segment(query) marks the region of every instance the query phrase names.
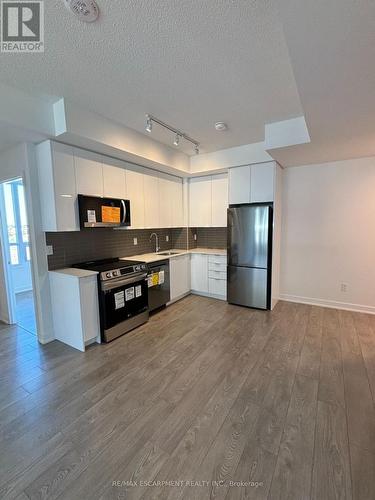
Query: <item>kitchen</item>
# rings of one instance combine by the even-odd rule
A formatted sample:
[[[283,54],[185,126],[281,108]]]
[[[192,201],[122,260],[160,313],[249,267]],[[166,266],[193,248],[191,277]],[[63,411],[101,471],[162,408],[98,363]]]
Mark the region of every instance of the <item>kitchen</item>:
[[[274,232],[273,248],[278,248],[277,238],[280,233],[276,220],[280,206],[274,202],[276,192],[281,189],[281,168],[274,162],[231,169],[229,174],[221,174],[183,179],[119,161],[49,141],[37,146],[37,153],[43,223],[47,245],[52,248],[49,260],[52,306],[56,339],[83,350],[93,342],[107,339],[105,331],[110,330],[108,339],[123,334],[147,321],[148,313],[182,298],[191,292],[205,296],[223,300],[227,300],[227,211],[229,200],[233,206],[250,204],[269,203],[274,209],[270,223]],[[264,279],[273,279],[273,287],[263,284],[264,293],[270,295],[254,307],[270,309],[276,306],[279,254],[270,251],[274,272]],[[134,275],[141,274],[137,284],[130,287],[129,301],[124,299],[125,290],[120,288],[119,277],[132,271]],[[109,205],[118,205],[111,208],[118,216],[118,223],[106,219],[107,225],[101,218]],[[143,302],[135,293],[147,278],[148,293],[143,293]],[[104,289],[112,290],[110,303],[104,305]],[[139,302],[135,312],[130,312],[133,298]],[[236,284],[233,290],[245,287],[245,282]],[[241,304],[232,292],[231,302]],[[246,221],[249,229],[254,228],[254,221]],[[139,269],[131,264],[138,265],[147,264],[147,268]],[[254,280],[251,276],[248,280],[251,289]],[[98,295],[103,297],[94,308]],[[101,276],[96,286],[98,272]],[[116,322],[109,316],[117,316]],[[63,180],[59,169],[63,169]],[[120,322],[121,312],[124,323]]]
[[[0,497],[6,499],[109,499],[155,500],[332,499],[374,500],[375,496],[375,270],[373,265],[375,198],[374,86],[375,4],[367,0],[231,2],[224,1],[74,0],[13,2],[0,4]]]

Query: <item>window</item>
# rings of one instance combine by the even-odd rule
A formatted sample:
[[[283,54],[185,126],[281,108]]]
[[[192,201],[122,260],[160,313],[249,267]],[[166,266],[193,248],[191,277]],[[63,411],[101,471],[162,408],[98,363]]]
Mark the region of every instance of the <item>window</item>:
[[[30,261],[31,256],[30,251],[30,241],[29,226],[27,220],[27,216],[24,187],[21,179],[3,184],[4,201],[6,214],[7,233],[8,237],[10,260],[11,265],[15,266]]]

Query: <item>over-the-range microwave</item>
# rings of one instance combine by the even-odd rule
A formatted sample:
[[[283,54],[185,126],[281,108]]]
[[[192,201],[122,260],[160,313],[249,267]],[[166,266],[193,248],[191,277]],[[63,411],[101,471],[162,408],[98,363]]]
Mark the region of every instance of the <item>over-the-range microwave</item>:
[[[78,194],[78,205],[79,209],[80,225],[82,229],[92,228],[115,227],[130,226],[131,222],[130,211],[130,201],[125,199],[95,197]]]

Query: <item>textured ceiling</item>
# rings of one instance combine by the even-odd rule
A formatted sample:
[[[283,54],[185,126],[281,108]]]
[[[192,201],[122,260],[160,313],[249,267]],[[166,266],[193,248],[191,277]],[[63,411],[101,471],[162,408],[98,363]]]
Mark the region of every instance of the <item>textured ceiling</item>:
[[[45,54],[0,55],[0,81],[39,95],[62,96],[80,105],[144,133],[144,114],[150,113],[188,133],[202,143],[202,151],[210,151],[264,140],[264,123],[287,119],[303,114],[280,21],[270,0],[97,0],[101,10],[100,22],[88,25],[80,22],[66,10],[62,0],[47,0],[45,4]],[[227,122],[230,129],[225,133],[217,133],[212,125],[219,120]],[[153,138],[171,144],[172,136],[163,134],[155,128]],[[191,146],[181,144],[181,149],[191,155]]]

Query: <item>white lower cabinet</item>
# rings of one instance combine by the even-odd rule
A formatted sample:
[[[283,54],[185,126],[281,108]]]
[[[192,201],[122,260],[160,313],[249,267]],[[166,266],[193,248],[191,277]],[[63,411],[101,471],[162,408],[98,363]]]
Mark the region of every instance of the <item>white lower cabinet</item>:
[[[190,275],[190,254],[186,254],[180,256],[174,257],[170,259],[170,298],[171,302],[176,300],[180,298],[189,293],[191,288],[190,284],[191,280]]]
[[[203,293],[208,294],[208,255],[202,254],[191,254],[191,288],[193,292]]]
[[[82,271],[73,269],[74,270],[67,270],[58,271],[50,271],[49,274],[54,331],[55,339],[84,352],[87,345],[93,342],[100,342],[100,326],[97,281],[97,276],[93,273],[87,276],[81,275]]]

